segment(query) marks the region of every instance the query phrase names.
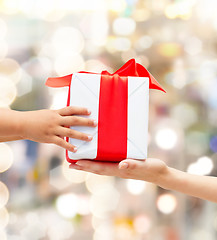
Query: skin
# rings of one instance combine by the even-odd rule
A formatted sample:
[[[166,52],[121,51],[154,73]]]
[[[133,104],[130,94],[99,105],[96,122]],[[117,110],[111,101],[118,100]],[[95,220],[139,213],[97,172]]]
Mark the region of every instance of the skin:
[[[141,161],[139,160],[127,159],[122,161],[119,163],[97,162],[85,160],[80,160],[77,162],[70,165],[70,168],[90,172],[97,174],[111,176],[115,176],[127,179],[134,179],[143,180],[148,182],[153,183],[165,189],[173,190],[189,195],[217,203],[217,184],[216,177],[205,176],[201,176],[189,174],[167,166],[164,162],[158,159],[149,158]]]
[[[72,152],[76,152],[77,148],[64,140],[64,137],[76,138],[85,141],[91,141],[93,137],[83,133],[79,132],[69,128],[69,126],[81,126],[96,127],[97,123],[93,120],[88,118],[76,116],[73,115],[82,115],[86,116],[90,115],[90,111],[86,108],[74,107],[70,106],[57,110],[47,110],[29,111],[25,112],[15,111],[7,109],[0,109],[0,142],[10,141],[24,139],[28,139],[36,142],[45,143],[52,143],[64,148]]]

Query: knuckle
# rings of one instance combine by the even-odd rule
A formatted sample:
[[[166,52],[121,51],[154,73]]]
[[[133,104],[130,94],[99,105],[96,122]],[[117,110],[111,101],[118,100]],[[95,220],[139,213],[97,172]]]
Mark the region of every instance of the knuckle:
[[[48,136],[52,135],[54,131],[54,125],[51,123],[50,122],[44,132],[45,135]]]
[[[88,136],[84,134],[81,135],[81,140],[88,140]]]
[[[73,130],[72,129],[68,129],[67,133],[68,137],[69,137],[73,138],[75,135]]]
[[[57,114],[55,114],[57,113],[52,110],[52,112],[50,114],[50,124],[52,125],[56,123],[60,123],[59,122],[61,118],[61,116]]]
[[[79,123],[79,118],[75,116],[73,116],[72,121],[73,124],[76,125]]]

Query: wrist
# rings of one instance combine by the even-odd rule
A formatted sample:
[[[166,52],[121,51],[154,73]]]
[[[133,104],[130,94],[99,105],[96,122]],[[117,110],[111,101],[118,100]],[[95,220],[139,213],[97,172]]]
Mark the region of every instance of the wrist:
[[[167,167],[167,169],[166,173],[162,176],[161,183],[159,183],[159,186],[165,189],[170,190],[179,190],[180,188],[181,187],[186,186],[187,188],[188,184],[186,177],[186,173],[179,170],[173,168]]]
[[[20,136],[22,139],[26,139],[26,129],[25,131],[26,127],[26,112],[18,111],[16,111],[17,116],[16,120],[17,119],[15,126],[15,131],[19,137]]]
[[[173,177],[173,173],[172,175],[173,169],[167,166],[166,166],[164,170],[160,175],[156,184],[162,188],[167,189],[169,188],[169,183],[172,181]]]

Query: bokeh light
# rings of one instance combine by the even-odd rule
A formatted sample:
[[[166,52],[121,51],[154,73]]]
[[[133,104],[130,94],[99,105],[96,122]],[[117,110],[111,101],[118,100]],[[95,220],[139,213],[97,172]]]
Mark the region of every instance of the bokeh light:
[[[136,48],[140,51],[142,51],[151,47],[153,43],[153,39],[149,36],[147,35],[145,35],[140,38],[139,39],[136,44]]]
[[[126,2],[125,0],[115,1],[117,0],[112,0],[108,2],[108,6],[111,11],[116,12],[123,12],[125,10],[126,6]]]
[[[108,179],[102,177],[101,179],[102,179],[101,183],[97,183],[90,178],[86,182],[88,190],[93,192],[93,194],[90,199],[90,210],[93,215],[100,218],[103,218],[109,214],[109,212],[114,211],[116,208],[119,202],[120,195],[113,185],[106,180]],[[97,186],[92,185],[95,182]],[[98,179],[93,179],[96,180]]]
[[[158,210],[164,214],[170,214],[175,211],[177,204],[177,200],[175,196],[171,194],[163,194],[159,196],[157,200],[157,204]]]
[[[101,225],[97,227],[93,235],[93,240],[99,240],[103,238],[103,239],[108,240],[112,239],[113,235],[113,232],[111,231],[112,227],[107,224],[101,224]]]
[[[143,214],[136,216],[136,218],[134,220],[133,224],[136,231],[140,233],[148,233],[151,227],[151,222],[149,217],[145,215],[141,215]]]
[[[22,71],[21,75],[21,78],[17,85],[16,84],[17,92],[17,96],[20,97],[31,92],[32,90],[32,84],[33,86],[32,80],[33,80],[31,75],[30,75],[25,71],[22,68],[21,73]]]
[[[73,218],[77,214],[78,204],[78,198],[75,194],[69,193],[68,194],[64,194],[59,196],[56,201],[56,207],[58,211],[63,217],[68,218]]]
[[[16,83],[20,80],[21,76],[21,72],[22,72],[20,67],[18,63],[14,60],[9,58],[6,58],[0,61],[0,76],[5,77],[11,78],[9,79]]]
[[[66,163],[65,160],[62,166],[62,171],[63,175],[69,182],[76,183],[81,183],[85,181],[86,179],[87,173],[83,171],[79,171],[71,169],[68,167],[68,163]]]
[[[186,40],[186,45],[185,43],[184,49],[188,54],[193,55],[199,54],[202,50],[202,41],[199,39],[195,37],[192,37]]]
[[[9,192],[7,186],[2,182],[0,182],[0,208],[4,207],[7,203],[9,198]]]
[[[141,180],[128,179],[126,182],[127,188],[127,189],[131,194],[135,195],[139,195],[143,193],[146,188],[146,182],[145,182]]]
[[[0,87],[1,91],[0,100],[0,107],[7,107],[11,104],[12,104],[15,99],[17,94],[17,90],[15,84],[11,79],[4,77],[0,77]]]
[[[191,163],[188,167],[187,172],[192,174],[201,175],[206,175],[210,174],[213,168],[213,163],[212,159],[206,156],[202,156],[204,157],[200,157],[195,163]]]
[[[186,20],[190,18],[191,16],[191,9],[195,1],[193,0],[191,1],[185,1],[175,2],[171,4],[167,4],[169,5],[165,8],[165,15],[170,19],[180,18]]]
[[[115,19],[115,20],[113,24],[113,30],[116,35],[127,36],[133,34],[134,30],[135,32],[136,25],[135,21],[131,18],[119,18]]]
[[[7,29],[7,25],[5,21],[1,19],[0,20],[0,39],[4,39],[6,37]]]
[[[114,178],[106,176],[101,176],[93,174],[88,174],[85,183],[87,188],[89,192],[93,194],[97,194],[99,192],[104,191],[103,189],[109,188],[109,187],[114,185]]]
[[[85,66],[86,71],[90,71],[93,72],[100,73],[106,69],[109,71],[110,67],[107,66],[100,61],[96,59],[91,59],[85,62],[85,64],[86,68]]]
[[[159,54],[165,57],[176,57],[181,55],[182,51],[181,46],[179,44],[175,43],[164,43],[160,44],[157,48],[157,52],[158,50]]]
[[[63,90],[56,89],[56,91],[53,91],[51,92],[52,96],[52,100],[51,107],[49,108],[54,109],[59,109],[65,107],[67,102],[67,89]]]
[[[0,38],[0,59],[2,59],[6,57],[8,52],[8,46],[5,40],[1,40]]]
[[[71,56],[79,54],[83,49],[84,47],[84,40],[82,35],[80,31],[75,28],[69,27],[63,27],[56,30],[52,38],[52,45],[55,52],[57,56],[60,55],[65,55],[69,54]]]
[[[157,145],[161,148],[166,150],[170,150],[170,149],[174,148],[177,142],[178,136],[177,138],[177,134],[173,129],[167,128],[163,128],[165,129],[160,129],[156,134],[155,138]]]
[[[0,173],[1,173],[9,169],[11,166],[13,162],[14,157],[13,154],[12,150],[11,150],[10,146],[4,143],[0,143],[0,156],[1,154],[0,163]]]
[[[7,237],[6,232],[2,229],[0,229],[0,239],[3,240],[7,240]]]
[[[9,215],[7,209],[5,207],[1,207],[3,208],[0,208],[0,229],[4,229],[7,225],[9,221]]]
[[[70,74],[73,72],[78,72],[85,68],[85,63],[83,57],[80,55],[74,55],[74,54],[70,52],[69,55],[65,54],[67,55],[62,54],[56,58],[54,65],[55,70],[59,76],[62,76]]]

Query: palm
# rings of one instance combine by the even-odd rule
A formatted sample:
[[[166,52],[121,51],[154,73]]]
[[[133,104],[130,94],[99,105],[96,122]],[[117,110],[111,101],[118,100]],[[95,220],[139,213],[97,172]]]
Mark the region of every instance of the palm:
[[[162,161],[158,159],[153,159],[149,158],[145,160],[136,160],[130,159],[124,160],[118,164],[119,163],[92,162],[94,161],[82,160],[78,161],[79,165],[73,164],[70,167],[75,169],[82,170],[102,175],[115,176],[117,176],[123,178],[127,178],[143,180],[154,183],[156,182],[158,177],[164,173],[167,169],[167,168],[166,164]],[[124,163],[128,163],[128,168],[122,168],[123,164],[126,164]]]

